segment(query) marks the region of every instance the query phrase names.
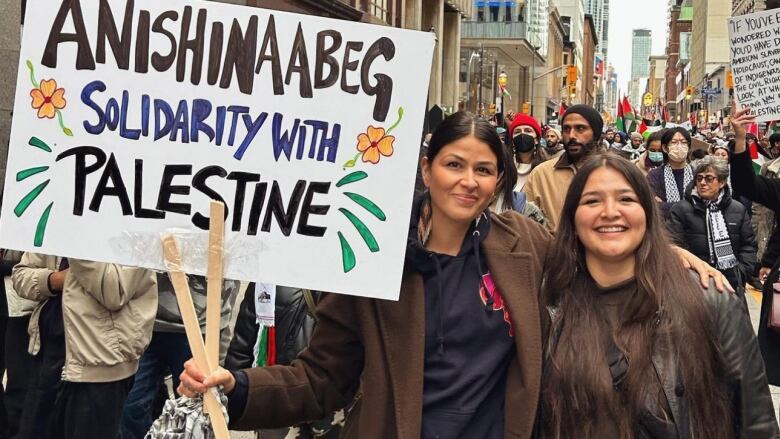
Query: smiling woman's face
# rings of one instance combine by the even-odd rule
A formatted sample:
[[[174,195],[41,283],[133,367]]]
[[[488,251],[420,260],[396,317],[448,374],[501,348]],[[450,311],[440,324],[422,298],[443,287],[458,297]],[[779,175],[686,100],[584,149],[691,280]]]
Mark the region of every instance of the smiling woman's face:
[[[594,258],[603,263],[619,263],[634,257],[634,253],[641,243],[646,231],[646,215],[637,195],[625,177],[614,169],[605,166],[597,169],[591,173],[584,187],[574,218],[576,233],[585,250],[586,258]]]
[[[431,162],[425,157],[422,162],[424,183],[429,190],[434,213],[455,222],[468,223],[477,217],[488,205],[496,190],[499,178],[497,158],[487,143],[469,135],[444,146]]]

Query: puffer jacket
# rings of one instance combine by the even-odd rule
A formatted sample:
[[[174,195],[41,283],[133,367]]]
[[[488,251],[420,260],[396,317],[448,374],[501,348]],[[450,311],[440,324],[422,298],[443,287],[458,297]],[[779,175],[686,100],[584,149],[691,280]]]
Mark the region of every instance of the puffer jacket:
[[[742,302],[736,295],[717,292],[712,281],[704,292],[710,317],[710,332],[715,337],[724,366],[724,372],[721,380],[731,405],[734,427],[733,438],[780,439],[780,431],[774,412],[772,400],[761,354],[748,315],[744,312]],[[639,437],[645,439],[700,439],[695,432],[690,431],[690,411],[685,386],[678,368],[668,366],[674,362],[664,354],[676,351],[675,342],[670,336],[659,336],[653,344],[652,362],[655,373],[653,377],[659,379],[671,414],[674,432],[667,435],[650,433],[640,427]],[[544,357],[549,358],[556,341],[553,335],[548,341]],[[549,334],[559,333],[558,326],[561,322],[553,317]],[[691,271],[691,282],[698,282],[699,276]],[[556,316],[556,311],[552,308],[549,315]],[[544,438],[540,432],[536,438]],[[604,367],[609,367],[605,358]]]
[[[727,270],[721,270],[733,286],[742,287],[752,274],[757,261],[756,255],[757,247],[748,211],[744,205],[737,201],[732,199],[729,187],[725,186],[723,190],[724,194],[718,207],[723,215],[728,229],[733,252],[739,262],[737,267]],[[711,260],[708,241],[708,227],[706,217],[706,205],[699,197],[693,194],[693,183],[686,190],[684,200],[672,206],[670,210],[670,217],[667,225],[677,243],[701,259],[707,261],[714,266],[716,261]]]
[[[134,375],[138,367],[138,360],[150,341],[157,308],[157,288],[155,274],[149,270],[69,258],[69,269],[65,279],[62,293],[62,307],[65,341],[65,363],[62,376],[63,381],[76,382],[108,382],[121,380]],[[20,296],[38,302],[30,320],[28,331],[30,338],[29,352],[35,356],[40,349],[39,316],[46,301],[55,294],[48,287],[48,276],[58,269],[58,257],[25,252],[20,263],[14,268],[12,278],[15,289]]]

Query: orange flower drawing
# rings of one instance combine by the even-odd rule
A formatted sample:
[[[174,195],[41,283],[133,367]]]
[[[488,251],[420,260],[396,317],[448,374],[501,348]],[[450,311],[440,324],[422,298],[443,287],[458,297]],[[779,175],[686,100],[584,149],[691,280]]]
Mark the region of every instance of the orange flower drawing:
[[[57,110],[64,108],[66,104],[64,97],[64,88],[57,88],[57,82],[53,79],[48,80],[42,80],[39,87],[31,90],[30,95],[32,98],[32,107],[38,110],[37,115],[40,118],[54,118]]]
[[[390,157],[393,153],[393,143],[396,137],[389,135],[385,135],[385,128],[369,126],[366,133],[362,133],[358,135],[358,143],[357,148],[362,154],[362,161],[377,164],[382,156]]]

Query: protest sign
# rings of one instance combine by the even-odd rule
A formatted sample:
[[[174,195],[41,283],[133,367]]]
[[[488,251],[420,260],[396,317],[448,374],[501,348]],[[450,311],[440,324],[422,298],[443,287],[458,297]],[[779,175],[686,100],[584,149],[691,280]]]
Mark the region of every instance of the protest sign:
[[[398,296],[434,43],[434,34],[211,2],[187,1],[28,0],[18,75],[0,234],[1,247],[165,270],[159,235],[171,229],[202,232],[202,245],[182,250],[186,272],[205,274],[209,204],[212,198],[226,203],[225,277],[390,299]]]
[[[750,106],[757,122],[763,122],[780,118],[780,11],[769,10],[751,14],[732,17],[729,21],[730,52],[736,103],[741,107]]]

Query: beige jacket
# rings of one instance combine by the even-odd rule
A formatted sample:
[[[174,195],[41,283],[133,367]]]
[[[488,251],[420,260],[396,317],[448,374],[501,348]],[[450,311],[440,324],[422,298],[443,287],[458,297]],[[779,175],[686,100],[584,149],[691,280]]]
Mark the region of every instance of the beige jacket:
[[[138,367],[138,360],[150,341],[157,308],[157,287],[155,274],[147,269],[125,267],[114,264],[92,262],[68,258],[70,266],[64,282],[62,301],[65,342],[65,363],[62,376],[64,381],[75,382],[106,382],[117,381],[134,375]],[[38,321],[43,305],[53,294],[48,287],[48,276],[58,268],[59,257],[25,252],[20,263],[14,268],[12,276],[14,287],[20,296],[38,302],[30,320],[28,331],[30,337],[29,352],[34,355],[38,353],[41,345]]]
[[[547,220],[548,231],[555,232],[559,221],[567,191],[576,171],[576,167],[569,162],[568,156],[564,153],[560,155],[558,159],[553,158],[537,166],[530,174],[523,190],[527,195],[527,199],[538,206]]]

